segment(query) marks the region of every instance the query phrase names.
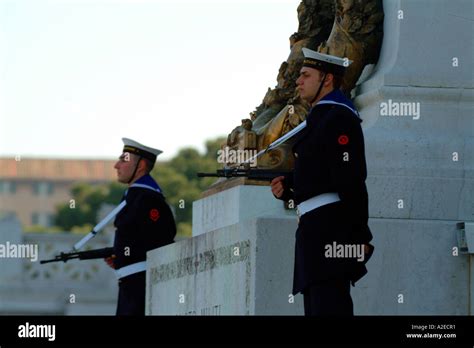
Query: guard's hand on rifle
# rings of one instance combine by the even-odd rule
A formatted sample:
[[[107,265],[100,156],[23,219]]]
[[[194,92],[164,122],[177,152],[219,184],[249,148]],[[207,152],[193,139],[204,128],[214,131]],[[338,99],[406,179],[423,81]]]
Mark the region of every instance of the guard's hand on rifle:
[[[277,198],[281,198],[284,192],[283,180],[286,178],[283,176],[278,176],[271,181],[271,188],[273,195]]]
[[[114,261],[115,257],[115,255],[111,255],[113,256],[104,259],[104,260],[107,264],[107,265],[113,269],[115,269]]]

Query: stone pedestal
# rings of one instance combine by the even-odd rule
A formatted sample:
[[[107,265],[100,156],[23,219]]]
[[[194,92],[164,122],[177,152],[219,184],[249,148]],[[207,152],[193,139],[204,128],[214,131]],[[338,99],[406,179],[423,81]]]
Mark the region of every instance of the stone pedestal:
[[[215,218],[206,220],[206,231],[201,228],[202,233],[192,238],[149,252],[147,264],[147,315],[293,315],[303,313],[302,298],[290,296],[292,288],[294,245],[296,226],[296,218],[293,211],[285,211],[282,202],[274,199],[268,187],[248,186],[241,186],[204,198],[194,204],[194,216],[214,216]],[[273,215],[253,217],[265,210]]]
[[[457,245],[456,236],[456,224],[452,221],[440,221],[397,219],[386,219],[374,218],[369,222],[374,235],[373,243],[376,247],[375,253],[367,265],[368,274],[358,282],[352,290],[355,314],[360,315],[467,315],[472,314],[472,304],[470,300],[469,287],[472,292],[473,266],[473,257],[467,254],[453,255],[452,247]]]
[[[233,225],[240,222],[253,218],[261,216],[294,216],[294,212],[286,210],[282,201],[275,199],[272,194],[269,186],[238,185],[203,198],[193,203],[193,220],[192,235],[197,236],[207,232]]]
[[[472,314],[473,303],[468,293],[473,293],[472,255],[457,254],[456,222],[474,220],[474,112],[472,29],[473,1],[384,1],[384,39],[380,58],[372,76],[359,86],[355,101],[363,119],[368,173],[370,224],[374,235],[375,253],[368,265],[369,273],[353,291],[356,314],[386,314],[443,315]],[[382,105],[391,102],[420,104],[420,115],[396,116],[383,116]]]

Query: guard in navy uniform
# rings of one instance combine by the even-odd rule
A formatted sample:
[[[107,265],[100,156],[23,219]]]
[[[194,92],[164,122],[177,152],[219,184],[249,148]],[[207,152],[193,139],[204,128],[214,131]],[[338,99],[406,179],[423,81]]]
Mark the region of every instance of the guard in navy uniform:
[[[287,201],[293,200],[296,205],[299,223],[296,233],[295,258],[293,294],[303,293],[304,299],[305,315],[330,315],[353,316],[353,305],[350,293],[350,287],[368,272],[365,265],[374,248],[369,242],[373,238],[368,226],[368,196],[365,182],[367,174],[361,120],[354,106],[339,89],[345,69],[352,61],[338,57],[324,54],[303,48],[305,59],[299,77],[296,82],[300,97],[308,101],[312,106],[306,119],[306,127],[297,134],[293,148],[295,163],[292,177],[276,177],[271,184],[274,197]]]
[[[176,228],[173,215],[158,184],[149,174],[155,164],[156,158],[162,151],[151,148],[130,139],[123,138],[124,147],[123,152],[114,167],[117,171],[118,181],[129,185],[123,197],[127,203],[116,217],[114,224],[116,228],[114,244],[114,255],[105,261],[114,269],[119,280],[119,292],[117,310],[116,315],[132,315],[141,316],[145,314],[146,257],[147,251],[173,243],[176,232]]]

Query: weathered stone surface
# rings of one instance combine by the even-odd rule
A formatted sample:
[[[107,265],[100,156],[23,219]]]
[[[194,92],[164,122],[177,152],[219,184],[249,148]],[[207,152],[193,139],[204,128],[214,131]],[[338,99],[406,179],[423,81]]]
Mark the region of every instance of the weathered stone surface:
[[[262,217],[248,220],[222,228],[149,252],[147,270],[147,315],[265,315],[302,314],[302,302],[300,298],[292,299],[291,295],[294,243],[295,217]]]

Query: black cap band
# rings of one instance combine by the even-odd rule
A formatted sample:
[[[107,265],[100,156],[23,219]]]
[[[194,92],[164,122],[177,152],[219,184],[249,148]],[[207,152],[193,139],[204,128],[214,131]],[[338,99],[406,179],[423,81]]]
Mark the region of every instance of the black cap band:
[[[317,60],[310,58],[305,58],[303,63],[303,67],[308,67],[316,69],[324,72],[342,76],[344,73],[346,69],[346,67],[325,62]]]
[[[127,152],[132,153],[152,161],[152,163],[155,163],[157,156],[151,153],[135,147],[129,145],[125,145],[123,149],[123,152]]]

